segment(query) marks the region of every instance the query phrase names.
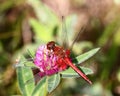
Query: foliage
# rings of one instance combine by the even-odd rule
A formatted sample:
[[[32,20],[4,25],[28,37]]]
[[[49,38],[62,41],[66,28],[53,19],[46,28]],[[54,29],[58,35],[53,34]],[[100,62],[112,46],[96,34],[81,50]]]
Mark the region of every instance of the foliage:
[[[57,7],[56,0],[52,1],[53,3],[50,3],[49,0],[17,0],[17,3],[13,0],[1,0],[0,3],[0,96],[6,96],[19,94],[28,95],[40,94],[52,96],[62,96],[75,95],[82,96],[80,95],[99,96],[119,96],[120,76],[120,59],[119,61],[120,53],[120,20],[119,7],[115,0],[110,1],[106,2],[103,0],[94,2],[88,1],[84,2],[84,0],[79,0],[71,1],[71,5],[70,14],[66,16],[65,21],[66,29],[62,32],[62,20],[58,16],[54,14],[55,12],[50,9],[54,9],[52,4],[54,3]],[[73,79],[78,78],[78,74],[70,68],[58,74],[44,78],[35,86],[33,78],[33,75],[31,71],[31,67],[35,67],[33,63],[29,62],[25,63],[26,59],[22,56],[28,57],[28,49],[34,58],[34,53],[37,47],[42,44],[46,44],[48,41],[52,40],[56,41],[57,44],[62,45],[63,41],[67,41],[68,46],[70,46],[76,37],[77,32],[79,32],[86,22],[87,19],[89,23],[85,28],[85,29],[80,35],[72,48],[71,48],[73,53],[72,56],[77,58],[72,60],[76,65],[76,66],[81,68],[87,75],[92,74],[89,78],[93,81],[93,85],[89,85],[80,79]],[[94,58],[89,58],[96,53],[100,49],[93,49],[99,46],[102,48],[99,52]],[[17,57],[21,57],[20,62],[16,65],[15,65],[15,61]],[[29,84],[25,84],[27,80],[31,80]],[[67,29],[67,37],[64,33]],[[18,69],[13,68],[13,64]],[[66,6],[63,11],[66,12]],[[29,65],[29,67],[24,67],[25,65]],[[72,75],[75,78],[70,79]],[[56,8],[57,12],[60,10]],[[48,7],[49,3],[51,5]],[[87,51],[91,49],[94,50]],[[64,35],[66,38],[64,39]]]

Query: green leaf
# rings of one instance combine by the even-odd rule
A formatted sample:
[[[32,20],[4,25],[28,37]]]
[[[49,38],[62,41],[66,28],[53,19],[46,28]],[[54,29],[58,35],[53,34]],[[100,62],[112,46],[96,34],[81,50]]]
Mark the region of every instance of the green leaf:
[[[46,81],[46,77],[45,77],[41,79],[33,91],[33,92],[31,96],[46,96],[47,94],[47,89],[46,91],[47,87],[46,89],[47,86]]]
[[[16,68],[20,67],[25,68],[39,68],[32,63],[33,62],[26,61],[24,62],[21,62],[22,64],[19,63],[19,64],[12,65]],[[24,63],[24,64],[23,65],[23,63]]]
[[[100,48],[97,48],[93,49],[83,54],[78,56],[72,60],[73,63],[78,64],[82,63],[87,60],[94,55],[100,50]]]
[[[33,75],[31,69],[27,67],[28,68],[24,67],[17,67],[17,77],[20,90],[23,96],[30,96],[35,86],[35,84],[36,83],[32,82],[29,84],[25,84],[26,82],[32,78],[33,78]],[[23,60],[22,58],[21,61]],[[20,61],[19,63],[21,63]]]
[[[72,77],[73,78],[80,77],[80,74],[79,76],[77,72],[76,72],[71,68],[68,69],[60,73],[62,76],[62,78],[71,78]],[[85,75],[91,74],[94,72],[89,68],[81,67],[77,67],[80,68],[83,72],[83,73],[87,74]]]
[[[47,80],[48,80],[48,92],[51,92],[59,85],[60,81],[60,75],[58,74],[56,74],[52,76],[49,76]]]

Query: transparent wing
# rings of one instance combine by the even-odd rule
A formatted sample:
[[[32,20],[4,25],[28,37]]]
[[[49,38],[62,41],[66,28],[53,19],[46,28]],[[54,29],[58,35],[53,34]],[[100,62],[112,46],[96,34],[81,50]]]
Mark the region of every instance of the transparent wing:
[[[63,39],[62,46],[66,49],[67,49],[69,44],[68,43],[68,38],[67,31],[66,27],[67,29],[66,25],[65,18],[66,17],[62,16],[62,39],[63,37],[62,41]]]
[[[71,51],[75,43],[79,38],[79,36],[83,33],[86,28],[86,26],[83,26],[80,31],[75,37],[75,38],[70,47],[70,49]]]

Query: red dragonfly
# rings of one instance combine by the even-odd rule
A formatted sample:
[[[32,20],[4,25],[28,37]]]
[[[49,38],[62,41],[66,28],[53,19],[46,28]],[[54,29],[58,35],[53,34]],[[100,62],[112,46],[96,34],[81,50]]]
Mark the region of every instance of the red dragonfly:
[[[55,55],[59,56],[58,62],[59,61],[61,65],[68,66],[69,66],[73,69],[85,80],[90,84],[92,84],[92,83],[84,73],[74,65],[70,59],[70,50],[66,50],[61,47],[56,45],[54,41],[50,41],[52,42],[48,42],[47,45],[47,49],[52,51]]]
[[[70,67],[74,70],[85,80],[90,84],[92,84],[92,83],[84,73],[72,63],[70,56],[70,50],[67,50],[60,46],[56,45],[54,41],[51,41],[49,42],[45,45],[41,45],[37,50],[35,55],[35,59],[34,57],[33,62],[38,68],[33,69],[33,72],[35,76],[35,80],[36,82],[40,80],[38,79],[40,79],[45,76],[50,76],[57,73],[65,70],[69,67]]]
[[[65,70],[69,67],[70,67],[74,70],[85,80],[90,84],[92,84],[92,83],[86,75],[76,66],[72,63],[70,56],[70,50],[66,49],[63,48],[63,47],[56,45],[54,41],[51,41],[49,42],[45,45],[38,46],[40,47],[37,50],[35,54],[35,56],[32,61],[33,61],[33,63],[38,67],[36,68],[35,68],[32,70],[35,77],[35,82],[38,82],[42,77],[46,76],[50,76],[57,73]],[[29,83],[29,80],[28,81]]]
[[[40,69],[36,72],[35,71],[35,75],[36,73],[39,74],[40,77],[52,75],[61,71],[65,70],[69,67],[70,67],[74,70],[85,80],[90,84],[92,84],[92,83],[84,73],[76,66],[72,63],[70,56],[70,50],[66,49],[63,48],[63,47],[56,45],[54,41],[51,41],[49,42],[45,45],[40,46],[37,50],[35,56],[34,60],[33,60],[35,65]],[[78,36],[80,32],[79,32],[77,36]],[[72,47],[74,43],[75,42],[73,42]],[[64,19],[63,17],[62,20]],[[35,69],[33,72],[34,73]],[[76,38],[75,40],[77,40]]]

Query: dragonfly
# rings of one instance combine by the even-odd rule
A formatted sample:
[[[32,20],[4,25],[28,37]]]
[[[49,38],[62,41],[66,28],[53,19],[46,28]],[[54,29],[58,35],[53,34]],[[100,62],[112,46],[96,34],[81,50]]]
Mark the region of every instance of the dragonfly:
[[[60,66],[63,65],[65,66],[65,68],[68,67],[70,67],[74,70],[85,80],[90,84],[92,84],[92,83],[84,73],[73,64],[70,58],[70,50],[67,49],[66,51],[63,47],[59,46],[57,46],[54,41],[50,41],[52,42],[48,42],[47,45],[47,49],[52,51],[53,53],[54,54],[58,56],[59,57],[58,62],[60,62]],[[64,66],[63,69],[64,70]]]
[[[92,83],[89,79],[78,67],[73,64],[70,56],[71,53],[70,50],[73,46],[78,37],[76,37],[76,38],[71,45],[70,49],[67,49],[63,47],[56,44],[55,41],[51,41],[46,44],[47,45],[40,46],[37,50],[35,54],[35,57],[33,61],[36,66],[38,66],[39,70],[35,73],[39,74],[40,78],[41,77],[52,75],[65,70],[70,67],[75,71],[86,81],[90,84],[92,84]],[[62,22],[64,22],[64,18],[63,16],[62,18]],[[64,26],[61,27],[65,27],[66,24],[64,23]],[[79,32],[77,36],[80,36],[78,35],[82,32]],[[68,33],[64,34],[67,35],[67,34]],[[66,44],[64,43],[63,43],[64,45]]]
[[[38,82],[42,77],[46,76],[50,76],[58,73],[62,71],[66,70],[70,67],[76,72],[86,81],[90,84],[92,84],[92,83],[86,75],[76,66],[72,63],[72,60],[70,54],[71,56],[71,48],[69,49],[67,49],[61,46],[56,44],[55,41],[50,41],[46,44],[42,45],[41,44],[38,48],[35,53],[35,57],[33,57],[31,61],[37,66],[36,68],[32,68],[32,71],[35,78],[35,82]],[[74,41],[71,46],[74,46],[72,45],[76,42]],[[28,82],[31,80],[26,81]]]

